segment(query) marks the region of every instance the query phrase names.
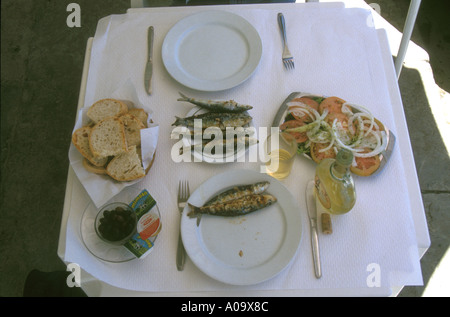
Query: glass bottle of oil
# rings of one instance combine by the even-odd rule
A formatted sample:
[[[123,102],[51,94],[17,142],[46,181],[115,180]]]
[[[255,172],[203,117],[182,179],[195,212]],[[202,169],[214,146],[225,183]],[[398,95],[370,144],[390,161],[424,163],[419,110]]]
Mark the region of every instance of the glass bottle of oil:
[[[350,151],[342,148],[338,153],[335,159],[330,158],[322,160],[316,168],[315,181],[316,194],[323,207],[332,214],[343,214],[349,212],[353,207],[356,201],[356,193],[353,179],[350,173],[350,166],[353,160],[353,153]]]

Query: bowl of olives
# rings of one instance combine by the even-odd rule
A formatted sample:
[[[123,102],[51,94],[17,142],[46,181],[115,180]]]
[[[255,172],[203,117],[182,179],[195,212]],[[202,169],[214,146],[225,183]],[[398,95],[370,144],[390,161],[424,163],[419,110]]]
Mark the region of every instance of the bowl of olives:
[[[133,209],[127,204],[119,202],[115,202],[104,206],[99,211],[95,220],[95,231],[101,240],[114,245],[123,245],[137,232],[137,218]]]

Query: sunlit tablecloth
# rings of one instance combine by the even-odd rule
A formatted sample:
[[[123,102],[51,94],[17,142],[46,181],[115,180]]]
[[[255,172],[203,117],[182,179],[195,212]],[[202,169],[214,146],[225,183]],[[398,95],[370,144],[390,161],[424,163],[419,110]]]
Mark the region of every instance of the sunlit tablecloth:
[[[93,44],[84,105],[89,106],[98,99],[106,98],[129,80],[134,84],[140,100],[153,111],[153,118],[160,126],[156,159],[150,173],[139,185],[149,190],[158,202],[162,215],[163,229],[150,256],[144,259],[121,264],[112,264],[101,262],[86,251],[79,235],[79,220],[89,197],[79,184],[73,188],[66,234],[65,261],[78,263],[86,271],[100,280],[117,287],[136,291],[175,292],[240,290],[270,290],[366,288],[373,286],[388,288],[395,285],[416,285],[422,283],[420,263],[402,154],[397,143],[389,163],[380,174],[367,178],[355,177],[358,201],[350,214],[333,218],[334,233],[329,236],[320,235],[323,275],[319,281],[314,277],[310,243],[309,228],[304,197],[306,183],[314,176],[314,163],[302,157],[296,158],[292,174],[283,182],[298,201],[303,219],[303,235],[297,254],[290,265],[275,277],[261,284],[241,287],[226,285],[207,277],[188,259],[184,272],[177,272],[175,264],[179,219],[176,197],[179,179],[188,179],[192,191],[213,175],[239,168],[259,171],[260,162],[231,163],[222,165],[190,162],[174,163],[170,154],[175,142],[170,137],[175,116],[183,116],[191,109],[188,104],[177,102],[179,91],[191,96],[214,99],[233,99],[253,106],[251,113],[256,128],[270,126],[279,106],[291,92],[300,91],[339,97],[366,107],[395,133],[400,118],[394,117],[384,69],[385,65],[370,11],[346,8],[335,4],[293,4],[285,5],[232,6],[147,9],[126,14],[109,16],[99,21]],[[251,78],[235,88],[220,92],[200,92],[191,90],[174,81],[164,68],[160,50],[166,34],[177,21],[195,12],[213,9],[226,10],[237,14],[248,20],[260,34],[263,45],[263,54],[259,67]],[[147,28],[152,24],[155,28],[155,38],[153,96],[147,96],[144,90],[143,79],[147,48]],[[277,21],[278,11],[283,11],[287,24],[290,48],[295,58],[295,71],[285,71],[281,62],[282,43]],[[375,269],[379,275],[379,285],[370,284]],[[398,142],[410,142],[401,137]]]

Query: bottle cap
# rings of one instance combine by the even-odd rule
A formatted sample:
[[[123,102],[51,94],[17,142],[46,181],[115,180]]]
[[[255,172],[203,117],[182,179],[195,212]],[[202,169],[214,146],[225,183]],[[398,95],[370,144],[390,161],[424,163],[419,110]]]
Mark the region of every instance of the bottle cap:
[[[340,164],[344,166],[349,166],[352,164],[353,160],[353,153],[350,151],[346,149],[342,149],[337,153],[336,160],[339,164]]]

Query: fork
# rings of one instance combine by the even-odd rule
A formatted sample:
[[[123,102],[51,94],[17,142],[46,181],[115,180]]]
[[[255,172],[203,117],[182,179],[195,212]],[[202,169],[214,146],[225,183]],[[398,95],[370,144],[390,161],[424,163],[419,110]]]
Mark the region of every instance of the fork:
[[[179,183],[178,194],[177,202],[180,213],[182,213],[185,207],[185,206],[190,194],[189,189],[189,183],[186,181],[180,181]],[[181,227],[180,229],[178,243],[176,261],[176,263],[178,271],[182,271],[184,269],[184,265],[186,257],[186,252],[182,241],[181,234]]]
[[[294,59],[288,48],[287,42],[286,31],[286,26],[284,17],[282,13],[278,13],[278,21],[281,32],[282,33],[283,41],[284,48],[282,56],[283,63],[286,69],[294,69],[295,67],[294,63]]]

